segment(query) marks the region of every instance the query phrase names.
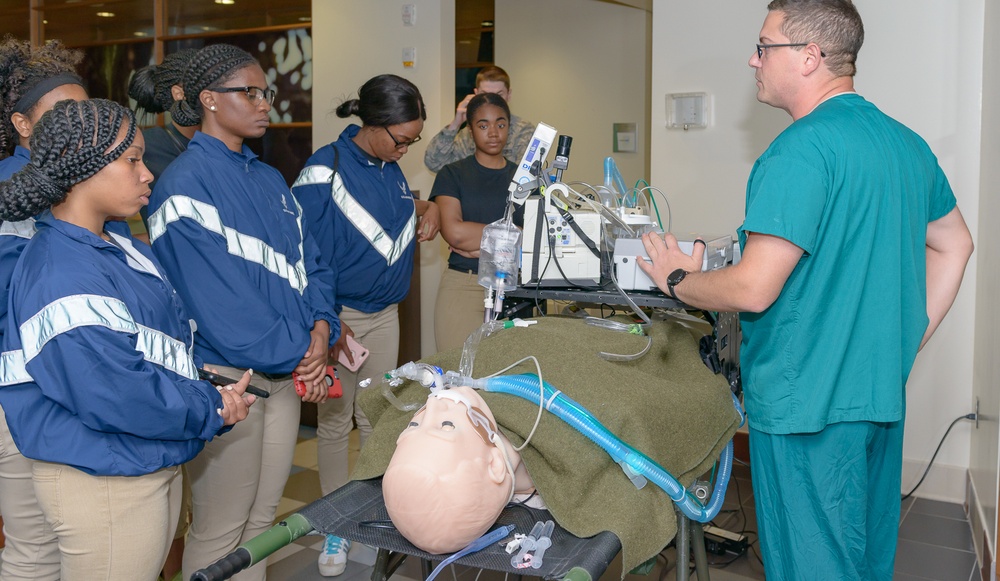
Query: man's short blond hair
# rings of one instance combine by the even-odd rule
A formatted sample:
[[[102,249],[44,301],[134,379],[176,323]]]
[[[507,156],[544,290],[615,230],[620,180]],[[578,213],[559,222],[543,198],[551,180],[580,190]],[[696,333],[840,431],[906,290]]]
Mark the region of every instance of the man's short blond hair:
[[[500,67],[491,65],[483,68],[477,74],[475,81],[476,89],[484,82],[502,82],[508,91],[510,90],[510,78],[507,72]]]

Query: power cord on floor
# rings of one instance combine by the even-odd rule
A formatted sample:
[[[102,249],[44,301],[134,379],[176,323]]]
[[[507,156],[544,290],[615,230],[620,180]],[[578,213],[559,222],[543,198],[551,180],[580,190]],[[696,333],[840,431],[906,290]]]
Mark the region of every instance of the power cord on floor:
[[[922,484],[935,460],[938,453],[951,430],[958,422],[964,419],[974,421],[978,418],[976,413],[970,413],[958,417],[954,420],[951,423],[943,435],[924,472],[917,484],[906,494],[901,497],[901,502],[904,501],[912,495],[919,487]]]

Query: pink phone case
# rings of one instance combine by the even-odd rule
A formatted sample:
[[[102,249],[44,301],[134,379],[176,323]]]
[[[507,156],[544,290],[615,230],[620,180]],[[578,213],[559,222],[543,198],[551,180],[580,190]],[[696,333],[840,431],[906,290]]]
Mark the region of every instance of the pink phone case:
[[[347,344],[354,359],[353,366],[344,352],[341,352],[338,358],[339,363],[349,370],[353,372],[358,370],[369,354],[369,350],[362,345],[349,335],[347,338]]]

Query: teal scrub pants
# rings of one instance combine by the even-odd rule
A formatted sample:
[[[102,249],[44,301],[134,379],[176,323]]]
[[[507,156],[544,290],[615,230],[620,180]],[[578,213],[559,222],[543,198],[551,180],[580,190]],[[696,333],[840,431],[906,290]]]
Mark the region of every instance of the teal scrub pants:
[[[818,433],[779,435],[750,430],[751,469],[759,536],[767,581],[832,580],[892,580],[900,508],[903,420],[893,423],[847,422],[831,424]]]

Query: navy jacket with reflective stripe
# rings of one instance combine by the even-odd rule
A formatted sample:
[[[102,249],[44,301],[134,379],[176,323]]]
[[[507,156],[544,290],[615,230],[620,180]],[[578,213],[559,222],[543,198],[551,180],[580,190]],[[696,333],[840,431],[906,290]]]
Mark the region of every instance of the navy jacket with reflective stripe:
[[[336,272],[337,303],[367,313],[377,312],[404,299],[408,293],[415,249],[415,210],[412,193],[397,163],[375,164],[351,139],[361,130],[359,126],[352,124],[345,129],[335,143],[324,146],[313,154],[293,186],[292,191],[303,208],[307,226],[317,241],[323,261]],[[378,230],[378,243],[383,245],[382,251],[371,243],[371,232],[362,232],[373,224],[359,224],[348,216],[333,198],[331,169],[334,163],[334,144],[339,152],[337,173],[342,181],[347,197],[356,202],[371,219]]]
[[[198,131],[183,154],[173,161],[154,185],[149,207],[149,230],[153,250],[197,323],[196,351],[207,363],[259,370],[271,374],[288,374],[298,365],[310,345],[310,330],[316,320],[327,320],[331,326],[330,345],[339,337],[340,325],[334,309],[334,278],[332,270],[318,261],[318,248],[300,220],[300,211],[280,172],[259,160],[244,144],[242,154],[231,151],[219,140]]]
[[[18,449],[29,458],[66,464],[96,475],[140,475],[190,460],[224,427],[217,411],[223,404],[215,387],[197,379],[194,370],[199,363],[192,355],[192,332],[181,302],[167,280],[129,265],[122,250],[84,229],[47,216],[38,220],[38,232],[25,248],[11,278],[8,326],[3,341],[5,357],[13,354],[26,361],[25,370],[33,381],[0,387],[0,401]],[[127,224],[108,222],[106,229],[117,234],[127,231]],[[143,243],[133,240],[134,247],[150,261],[153,255]],[[17,371],[3,367],[6,376]]]
[[[24,247],[34,232],[33,217],[21,222],[3,222],[0,226],[0,340],[6,327],[6,323],[9,281],[15,265]],[[0,160],[0,181],[6,180],[30,162],[30,151],[21,146],[17,145],[12,156]]]

